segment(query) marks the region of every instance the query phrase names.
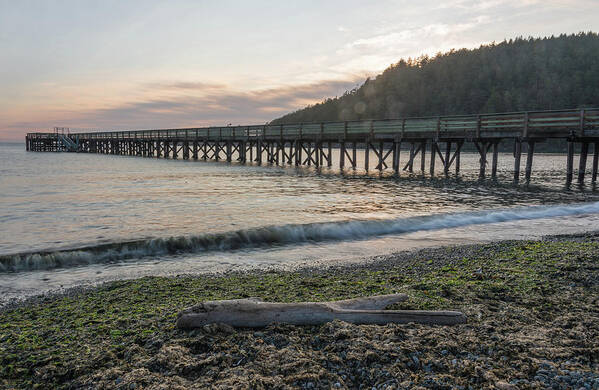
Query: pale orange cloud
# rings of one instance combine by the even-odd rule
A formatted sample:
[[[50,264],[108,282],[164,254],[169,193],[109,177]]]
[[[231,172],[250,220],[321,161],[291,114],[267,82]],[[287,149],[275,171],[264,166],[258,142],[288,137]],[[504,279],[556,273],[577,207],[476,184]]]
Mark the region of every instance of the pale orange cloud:
[[[3,125],[0,134],[1,139],[21,140],[27,131],[35,129],[48,129],[54,126],[64,126],[76,129],[110,129],[196,127],[213,125],[240,124],[262,124],[289,112],[320,101],[328,97],[339,95],[364,81],[357,77],[346,80],[325,80],[309,84],[291,85],[259,90],[245,91],[236,91],[223,84],[177,81],[144,84],[137,89],[145,92],[135,100],[123,100],[98,108],[91,108],[84,106],[80,109],[68,109],[57,106],[48,107],[25,116],[23,111],[15,111],[14,118],[26,116],[27,120],[14,120]]]

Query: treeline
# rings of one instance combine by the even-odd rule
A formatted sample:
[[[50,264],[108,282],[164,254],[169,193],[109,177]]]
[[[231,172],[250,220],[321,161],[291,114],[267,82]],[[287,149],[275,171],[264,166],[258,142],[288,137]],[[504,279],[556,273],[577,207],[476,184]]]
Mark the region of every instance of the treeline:
[[[368,79],[359,87],[345,93],[340,97],[332,98],[273,120],[274,124],[340,120],[351,120],[465,114],[588,107],[599,105],[599,34],[590,32],[546,38],[518,38],[482,46],[476,50],[460,49],[438,54],[431,58],[424,56],[415,59],[401,60],[373,79]]]

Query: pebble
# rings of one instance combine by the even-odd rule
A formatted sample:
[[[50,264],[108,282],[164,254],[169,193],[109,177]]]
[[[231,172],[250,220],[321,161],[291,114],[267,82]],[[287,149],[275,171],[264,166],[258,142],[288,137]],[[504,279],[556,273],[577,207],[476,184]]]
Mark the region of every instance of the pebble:
[[[568,370],[567,369],[561,370],[557,369],[546,363],[542,363],[537,371],[533,379],[536,383],[537,387],[539,385],[545,388],[560,389],[571,388],[589,390],[599,390],[599,374],[591,372]],[[516,384],[524,384],[523,380],[519,380]]]
[[[516,385],[512,384],[503,381],[499,381],[495,383],[495,387],[500,390],[518,390],[518,388]]]
[[[419,362],[420,364],[418,357],[415,355],[413,355],[411,356],[412,360],[416,366],[419,366]]]

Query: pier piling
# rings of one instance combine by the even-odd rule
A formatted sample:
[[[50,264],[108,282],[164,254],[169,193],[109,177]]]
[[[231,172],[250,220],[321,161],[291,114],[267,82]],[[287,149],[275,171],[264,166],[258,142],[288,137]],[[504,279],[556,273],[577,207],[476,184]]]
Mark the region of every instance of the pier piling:
[[[567,159],[566,185],[568,188],[571,184],[573,176],[573,170],[574,148],[574,142],[569,140],[568,142]]]
[[[581,146],[581,150],[579,162],[578,178],[578,182],[579,186],[584,184],[584,179],[586,168],[587,158],[589,146],[588,142],[582,142]]]
[[[594,145],[594,149],[592,167],[592,184],[596,183],[598,167],[599,163],[599,142],[595,142]]]
[[[435,167],[436,155],[438,147],[437,142],[433,140],[431,143],[431,148],[430,169],[429,173],[431,177],[434,177],[435,173]]]
[[[528,144],[526,167],[525,175],[526,183],[529,184],[530,182],[532,170],[532,166],[534,153],[535,142],[533,141],[529,141]]]
[[[513,181],[517,184],[519,181],[520,171],[521,159],[522,143],[520,139],[516,139],[514,145],[514,177]]]

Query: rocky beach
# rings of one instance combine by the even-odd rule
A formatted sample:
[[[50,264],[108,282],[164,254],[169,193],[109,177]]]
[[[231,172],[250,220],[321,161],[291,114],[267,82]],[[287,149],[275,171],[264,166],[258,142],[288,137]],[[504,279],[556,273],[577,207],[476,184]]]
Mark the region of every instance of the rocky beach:
[[[196,388],[301,388],[406,389],[410,388],[599,389],[599,232],[582,235],[550,237],[537,241],[509,241],[486,244],[432,248],[375,258],[356,264],[326,267],[166,278],[152,277],[108,283],[92,289],[74,289],[5,306],[0,313],[0,386],[4,388],[153,389]],[[236,329],[220,324],[185,332],[174,327],[178,311],[202,300],[230,299],[255,296],[271,302],[320,301],[399,292],[408,294],[410,299],[392,309],[454,309],[464,311],[469,323],[456,326],[430,326],[414,324],[354,325],[337,321],[319,326],[302,327],[275,323],[263,329]]]

